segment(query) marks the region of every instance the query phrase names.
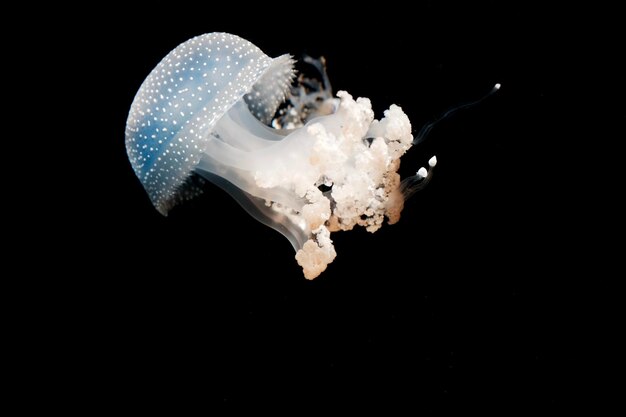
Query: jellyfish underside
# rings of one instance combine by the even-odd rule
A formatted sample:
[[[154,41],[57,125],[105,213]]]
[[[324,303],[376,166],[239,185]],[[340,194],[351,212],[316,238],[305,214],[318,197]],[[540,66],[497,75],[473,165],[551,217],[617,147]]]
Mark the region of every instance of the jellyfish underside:
[[[254,117],[243,100],[238,102],[220,119],[211,135],[211,141],[195,170],[198,175],[220,187],[232,197],[252,216],[260,222],[278,231],[288,239],[296,251],[303,247],[311,232],[305,226],[296,224],[287,215],[275,209],[278,204],[289,208],[296,213],[306,204],[306,200],[281,186],[269,188],[261,188],[254,182],[254,172],[276,163],[281,160],[288,147],[284,141],[288,132],[270,128]]]
[[[331,231],[349,230],[359,223],[373,233],[381,226],[384,216],[393,223],[398,220],[404,201],[403,189],[396,171],[399,165],[399,157],[412,143],[410,124],[398,106],[394,106],[387,114],[391,120],[374,121],[369,99],[354,100],[346,93],[339,93],[340,100],[330,98],[329,92],[320,92],[321,82],[317,90],[310,92],[301,90],[297,97],[287,97],[291,103],[298,101],[298,109],[306,109],[306,114],[297,114],[307,123],[302,127],[280,130],[265,125],[252,114],[244,99],[236,102],[216,124],[210,135],[210,139],[194,172],[224,189],[254,218],[284,235],[290,242],[301,258],[306,257],[302,250],[309,241],[309,259],[301,263],[312,262],[315,266],[304,271],[308,279],[317,276],[336,255],[331,245],[319,254]],[[320,142],[331,141],[340,144],[334,152],[320,149]],[[286,123],[273,119],[273,125],[294,124],[292,120]],[[362,200],[360,204],[353,204],[351,200]],[[309,214],[303,213],[310,207]],[[340,111],[347,106],[348,111]]]

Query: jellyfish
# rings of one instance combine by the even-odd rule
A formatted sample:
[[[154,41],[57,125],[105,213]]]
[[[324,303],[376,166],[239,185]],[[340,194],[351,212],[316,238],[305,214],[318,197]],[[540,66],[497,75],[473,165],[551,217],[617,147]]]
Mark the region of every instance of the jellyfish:
[[[307,279],[318,277],[337,256],[330,233],[351,230],[358,225],[376,233],[387,219],[388,224],[398,223],[406,198],[429,181],[430,171],[422,168],[413,176],[402,181],[398,172],[401,156],[415,143],[409,119],[399,106],[391,105],[380,120],[375,119],[369,99],[354,97],[342,90],[333,97],[322,60],[306,59],[321,73],[322,81],[295,76],[294,59],[288,54],[272,59],[251,43],[235,35],[224,33],[210,33],[195,37],[179,45],[162,60],[143,82],[131,106],[125,130],[127,154],[133,169],[156,209],[164,216],[178,204],[201,193],[207,181],[214,183],[233,197],[250,215],[284,235],[296,250],[295,258]],[[436,165],[436,158],[430,158],[429,167]]]

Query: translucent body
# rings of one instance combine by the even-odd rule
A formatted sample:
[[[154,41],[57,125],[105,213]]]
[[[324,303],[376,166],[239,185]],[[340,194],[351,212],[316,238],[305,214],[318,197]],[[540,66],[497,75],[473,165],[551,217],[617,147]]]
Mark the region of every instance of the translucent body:
[[[288,237],[296,251],[296,258],[308,279],[316,278],[336,256],[330,236],[331,232],[351,229],[358,224],[373,232],[379,229],[386,217],[392,224],[399,219],[404,200],[403,188],[397,171],[400,157],[413,143],[410,121],[398,106],[391,106],[381,121],[375,120],[369,100],[362,98],[355,100],[346,92],[339,92],[336,99],[331,99],[328,91],[314,95],[325,99],[308,103],[306,90],[297,97],[289,93],[293,75],[293,61],[287,54],[272,60],[252,44],[234,35],[214,33],[194,38],[182,44],[164,58],[143,83],[131,107],[126,130],[126,145],[131,164],[155,206],[164,215],[179,202],[200,192],[201,178],[214,182],[234,197],[250,214]],[[272,120],[277,108],[287,98],[298,105],[287,109],[282,124]],[[269,123],[290,129],[282,130],[269,127]],[[303,125],[294,121],[307,120],[318,115]]]
[[[291,59],[287,55],[272,60],[250,43],[236,36],[222,33],[215,33],[200,36],[183,43],[165,57],[144,81],[132,104],[126,128],[126,144],[129,157],[135,171],[156,207],[161,213],[166,214],[179,200],[181,187],[201,158],[207,145],[211,142],[210,135],[218,120],[238,101],[246,94],[251,107],[257,116],[265,120],[270,119],[284,98],[293,74]]]

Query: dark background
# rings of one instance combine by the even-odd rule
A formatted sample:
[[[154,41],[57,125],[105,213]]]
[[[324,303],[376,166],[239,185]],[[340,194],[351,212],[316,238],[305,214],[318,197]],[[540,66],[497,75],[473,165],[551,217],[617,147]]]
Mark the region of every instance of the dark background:
[[[86,390],[95,403],[113,408],[123,399],[141,410],[142,404],[176,403],[182,392],[187,403],[236,408],[240,406],[285,407],[294,411],[316,407],[383,406],[391,416],[394,408],[435,416],[452,411],[512,413],[534,410],[558,411],[575,403],[566,386],[576,367],[568,342],[577,323],[564,283],[568,277],[562,268],[568,227],[561,217],[559,179],[548,163],[558,131],[554,123],[559,38],[549,36],[549,20],[541,8],[502,9],[495,1],[463,6],[450,3],[424,2],[412,10],[399,5],[359,6],[350,14],[335,11],[332,4],[249,6],[240,5],[220,12],[184,5],[134,11],[102,11],[105,23],[94,17],[79,21],[77,30],[93,34],[93,47],[84,64],[99,78],[99,93],[83,105],[98,108],[86,121],[97,126],[85,140],[96,168],[77,180],[60,224],[75,243],[54,261],[71,278],[59,284],[73,302],[57,307],[68,311],[66,325],[81,341],[71,351],[82,359],[77,379],[111,381],[102,388]],[[332,234],[338,257],[317,280],[305,281],[287,239],[251,218],[223,192],[210,184],[202,198],[175,208],[166,219],[154,209],[127,161],[124,144],[124,124],[135,93],[151,69],[172,49],[192,36],[213,31],[230,31],[254,43],[270,56],[284,54],[326,56],[332,88],[371,98],[377,117],[391,104],[399,104],[411,120],[415,132],[449,108],[482,97],[498,82],[502,90],[476,107],[460,112],[435,127],[426,142],[411,149],[402,159],[401,174],[411,175],[435,153],[439,162],[430,185],[406,203],[400,222],[372,234],[359,230]]]

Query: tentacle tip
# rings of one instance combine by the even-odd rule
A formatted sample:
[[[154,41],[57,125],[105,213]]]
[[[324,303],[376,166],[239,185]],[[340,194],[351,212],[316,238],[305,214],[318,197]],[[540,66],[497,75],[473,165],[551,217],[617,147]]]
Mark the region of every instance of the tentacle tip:
[[[424,178],[426,177],[428,173],[426,169],[423,167],[421,167],[417,172],[416,174],[418,178]]]
[[[501,86],[501,83],[496,83],[494,86],[494,90],[499,90]]]
[[[429,159],[428,164],[431,168],[436,166],[437,162],[437,160],[436,156],[433,156],[433,157]]]

